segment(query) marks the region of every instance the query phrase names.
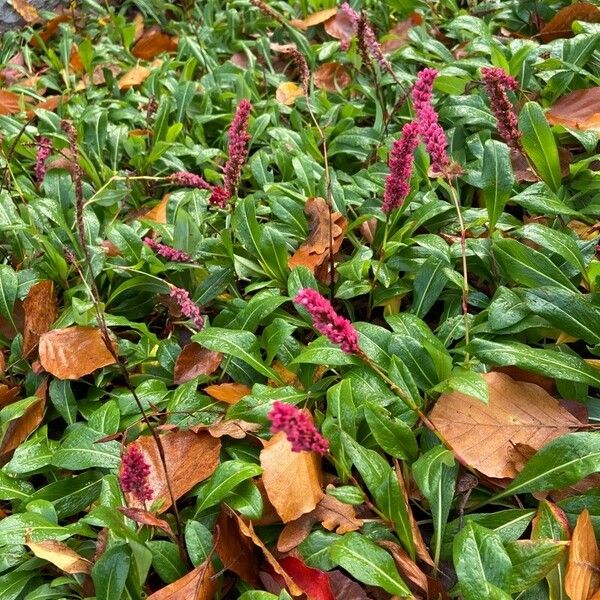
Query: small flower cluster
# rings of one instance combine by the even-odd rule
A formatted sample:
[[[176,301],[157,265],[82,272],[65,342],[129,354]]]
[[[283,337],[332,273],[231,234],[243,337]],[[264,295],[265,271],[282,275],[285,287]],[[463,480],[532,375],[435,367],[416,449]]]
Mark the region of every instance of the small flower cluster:
[[[231,197],[237,192],[242,169],[247,158],[250,135],[247,130],[250,113],[252,109],[252,104],[246,99],[242,99],[239,104],[229,130],[228,157],[224,170],[224,188]]]
[[[52,150],[52,141],[46,137],[41,137],[39,140],[34,171],[37,183],[41,183],[45,177],[46,171],[46,160],[50,157]]]
[[[173,262],[191,262],[192,258],[185,252],[174,248],[165,244],[160,243],[146,236],[142,241],[157,254]]]
[[[293,452],[313,451],[323,455],[328,451],[329,445],[327,439],[318,432],[308,415],[301,410],[290,404],[278,401],[276,401],[267,416],[271,422],[271,433],[277,433],[283,431],[291,444]]]
[[[128,446],[122,458],[121,467],[119,478],[121,487],[123,492],[132,494],[138,501],[143,502],[151,499],[153,495],[153,491],[148,484],[148,477],[150,473],[150,467],[145,461],[142,453],[136,445],[133,444]]]
[[[395,141],[390,152],[389,163],[389,173],[386,179],[383,204],[382,209],[384,213],[388,214],[393,210],[401,206],[408,195],[410,191],[410,182],[413,166],[413,154],[419,142],[419,126],[417,122],[411,122],[404,125],[402,132],[401,138]]]
[[[351,354],[359,352],[358,339],[358,335],[351,322],[343,317],[337,314],[330,302],[317,291],[311,288],[305,288],[300,290],[294,299],[294,302],[304,307],[313,319],[313,325],[320,333],[324,335],[332,342],[339,345],[344,352]]]
[[[213,187],[201,177],[193,173],[185,171],[180,171],[170,174],[169,180],[174,183],[183,187],[195,188],[209,190]]]
[[[308,97],[309,93],[310,71],[304,55],[295,48],[291,48],[284,51],[285,54],[289,55],[300,75],[303,91],[305,96]]]
[[[176,301],[181,311],[182,315],[193,321],[193,322],[198,329],[202,329],[204,325],[204,319],[197,304],[194,303],[190,297],[189,292],[185,289],[174,287],[170,293],[170,297]]]
[[[513,106],[507,95],[507,91],[515,91],[518,87],[518,82],[511,76],[506,73],[503,69],[494,67],[483,67],[481,70],[482,77],[490,100],[491,109],[497,120],[498,133],[509,147],[516,151],[521,149],[520,134],[518,127],[518,119]]]

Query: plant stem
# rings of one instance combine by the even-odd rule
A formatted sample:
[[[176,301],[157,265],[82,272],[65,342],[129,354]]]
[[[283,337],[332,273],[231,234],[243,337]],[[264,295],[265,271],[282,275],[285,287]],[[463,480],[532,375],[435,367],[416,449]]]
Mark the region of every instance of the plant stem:
[[[369,304],[369,309],[368,318],[370,318],[373,309],[374,293],[380,271],[385,258],[386,247],[389,231],[389,227],[390,217],[389,212],[386,217],[384,228],[384,235],[383,239],[382,244],[379,250],[379,259],[374,276],[373,283],[371,287],[370,293]]]

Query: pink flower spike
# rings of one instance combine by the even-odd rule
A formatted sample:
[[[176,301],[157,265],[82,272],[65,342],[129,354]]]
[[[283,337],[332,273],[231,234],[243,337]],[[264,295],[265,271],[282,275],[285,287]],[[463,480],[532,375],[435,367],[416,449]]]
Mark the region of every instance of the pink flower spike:
[[[209,198],[208,203],[221,208],[223,208],[226,206],[230,198],[230,195],[224,187],[220,186],[215,186],[212,190],[211,196]]]
[[[420,71],[417,76],[417,80],[412,91],[412,96],[421,135],[431,159],[432,170],[441,174],[450,163],[446,150],[447,141],[443,130],[438,121],[438,116],[432,104],[433,92],[433,83],[438,74],[437,69],[427,68]]]
[[[136,445],[132,444],[127,447],[121,462],[121,468],[119,476],[120,484],[123,492],[130,493],[139,501],[143,503],[153,497],[153,490],[149,487],[147,479],[150,473],[150,467],[145,461],[142,453]]]
[[[271,422],[271,433],[277,433],[283,431],[291,444],[293,452],[312,451],[321,454],[325,454],[329,448],[328,440],[318,432],[309,416],[303,411],[290,404],[278,401],[276,401],[267,416]]]
[[[180,171],[171,174],[168,179],[174,183],[183,187],[188,187],[193,188],[204,189],[208,190],[213,187],[201,177],[193,173],[185,171]]]
[[[506,73],[503,69],[494,67],[483,67],[481,70],[482,77],[490,100],[490,106],[493,113],[497,120],[498,133],[508,146],[514,150],[521,150],[521,145],[520,138],[521,134],[518,128],[518,119],[513,106],[507,95],[507,90],[514,91],[518,88],[518,82],[511,76]]]
[[[344,13],[353,24],[356,30],[356,28],[360,19],[360,14],[351,7],[348,2],[344,2],[340,7],[341,12]]]
[[[384,198],[382,208],[383,212],[388,214],[393,210],[401,206],[408,195],[410,191],[410,183],[413,167],[413,154],[419,142],[419,126],[417,122],[411,122],[404,125],[401,137],[395,141],[390,152],[389,163],[389,173],[386,179]]]
[[[174,248],[165,244],[160,243],[146,236],[143,241],[143,242],[157,254],[173,262],[192,262],[192,258],[185,252]]]
[[[330,302],[317,291],[311,288],[305,288],[300,290],[294,299],[295,303],[299,304],[305,308],[312,318],[315,329],[325,336],[332,342],[339,345],[343,351],[349,354],[359,353],[358,339],[358,335],[351,322],[343,317],[337,314]]]
[[[247,130],[250,113],[252,109],[252,105],[248,99],[242,99],[239,104],[229,130],[228,157],[224,170],[224,188],[230,197],[236,194],[238,187],[242,169],[247,159],[250,136]]]
[[[204,325],[204,319],[197,304],[194,303],[190,297],[189,292],[185,289],[174,287],[170,293],[170,297],[175,299],[181,311],[182,315],[193,321],[199,331]]]
[[[52,153],[52,141],[47,137],[40,137],[36,157],[36,161],[34,171],[37,183],[40,184],[44,179],[46,172],[46,161]]]

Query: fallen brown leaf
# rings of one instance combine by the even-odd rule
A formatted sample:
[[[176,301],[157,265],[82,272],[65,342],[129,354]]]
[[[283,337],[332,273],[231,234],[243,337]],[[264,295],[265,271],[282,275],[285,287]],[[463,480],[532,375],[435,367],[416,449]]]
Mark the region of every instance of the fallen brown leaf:
[[[578,517],[572,536],[569,552],[565,582],[565,588],[570,600],[587,600],[600,590],[600,553],[589,512],[586,508]]]
[[[309,27],[317,25],[326,21],[337,14],[337,8],[331,8],[319,11],[318,11],[309,15],[303,19],[294,19],[289,22],[298,29],[305,30]]]
[[[282,83],[277,87],[276,94],[276,99],[283,104],[287,106],[293,105],[298,98],[304,95],[303,89],[299,86],[292,82],[287,81]]]
[[[428,579],[426,575],[400,546],[392,541],[384,540],[378,540],[378,545],[389,551],[392,556],[401,575],[405,580],[412,591],[417,594],[424,594],[427,598],[429,586]]]
[[[150,69],[140,65],[135,65],[134,67],[121,76],[118,82],[118,86],[120,90],[126,90],[142,84],[150,74]]]
[[[142,13],[136,12],[132,21],[134,25],[134,34],[133,39],[135,43],[143,34],[144,30],[144,17]]]
[[[46,42],[55,35],[59,28],[59,24],[71,21],[71,16],[69,12],[62,12],[47,22],[43,28],[37,34],[42,41]],[[38,48],[40,45],[35,36],[31,41],[32,46]]]
[[[335,15],[329,18],[324,24],[324,29],[330,36],[340,40],[343,44],[348,44],[355,34],[355,25],[353,21],[344,11],[338,10]]]
[[[36,8],[25,0],[11,0],[11,3],[14,9],[23,19],[27,24],[36,24],[41,22],[41,18]]]
[[[23,356],[30,358],[30,354],[37,348],[39,341],[41,335],[49,331],[51,326],[57,318],[57,306],[54,291],[54,283],[50,280],[43,280],[32,286],[23,302],[24,313],[23,350]]]
[[[207,431],[215,438],[226,436],[236,439],[242,439],[246,437],[247,433],[252,433],[260,430],[262,425],[237,419],[225,420],[222,419],[208,427]]]
[[[20,387],[18,386],[9,387],[8,385],[4,384],[0,384],[0,409],[12,403],[18,396],[20,392]]]
[[[328,531],[336,531],[339,535],[360,529],[364,522],[357,518],[355,510],[351,505],[345,504],[330,495],[324,495],[314,510],[301,516],[297,519],[286,524],[282,530],[278,539],[277,548],[279,552],[288,552],[299,545],[309,534],[314,524],[319,522]]]
[[[346,67],[339,63],[335,62],[323,63],[314,73],[314,80],[315,86],[319,89],[324,89],[331,92],[339,92],[349,85],[351,84],[352,79]]]
[[[155,516],[155,515],[150,512],[143,509],[123,506],[124,507],[119,507],[119,511],[128,518],[140,524],[160,529],[166,533],[170,538],[175,539],[175,536],[168,522]]]
[[[251,394],[252,390],[247,385],[236,383],[225,383],[221,384],[211,385],[204,388],[204,392],[217,400],[230,404],[235,404],[244,397]]]
[[[193,342],[186,345],[182,350],[176,360],[174,368],[174,384],[181,384],[191,380],[200,375],[210,375],[216,371],[220,364],[223,354],[218,352],[214,352],[202,347],[200,344]]]
[[[33,542],[26,538],[25,542],[29,547],[35,556],[53,564],[67,574],[83,573],[87,574],[91,573],[91,562],[84,558],[61,541],[49,540],[38,542]]]
[[[600,86],[591,88],[576,90],[562,97],[546,112],[546,116],[550,124],[555,125],[561,125],[571,128],[586,131],[594,131],[600,134]]]
[[[337,600],[373,600],[367,594],[363,587],[340,571],[336,569],[329,572],[329,578],[330,586],[334,595]]]
[[[213,600],[217,589],[217,584],[218,580],[215,576],[215,571],[210,560],[210,558],[186,575],[156,592],[148,596],[147,600]]]
[[[187,430],[178,430],[160,435],[172,491],[176,500],[185,494],[197,484],[210,476],[214,471],[219,463],[219,455],[221,447],[220,441],[204,431],[197,433]],[[171,499],[168,491],[165,474],[155,440],[152,436],[144,436],[133,442],[141,451],[145,461],[150,467],[148,483],[153,492],[150,502],[163,501],[156,512],[162,513],[171,506]],[[142,504],[130,494],[127,494],[128,505],[137,508],[144,508]]]
[[[167,208],[169,200],[170,194],[165,194],[160,202],[155,206],[143,215],[144,219],[152,220],[158,223],[166,224],[167,220]]]
[[[459,392],[441,394],[429,417],[445,438],[460,460],[489,477],[499,478],[514,477],[517,473],[510,452],[519,442],[537,450],[549,441],[578,427],[582,424],[560,405],[558,401],[537,385],[515,381],[503,373],[492,372],[484,375],[489,389],[489,404],[485,404]]]
[[[163,52],[176,52],[178,44],[178,38],[169,35],[163,32],[159,26],[155,25],[146,30],[132,48],[132,54],[137,58],[145,60],[151,60]]]
[[[104,342],[100,328],[72,326],[65,328],[52,330],[42,334],[39,340],[39,350],[40,362],[45,370],[60,379],[78,379],[98,369],[115,363],[115,358],[107,348]]]
[[[277,511],[284,523],[292,521],[307,513],[311,512],[323,498],[324,494],[321,488],[321,473],[319,456],[313,452],[293,452],[290,443],[283,432],[279,432],[268,441],[260,454],[260,463],[263,470],[263,482],[270,501]]]
[[[9,115],[19,113],[21,110],[22,101],[22,96],[13,92],[5,90],[0,90],[0,115]]]
[[[572,25],[574,21],[582,21],[594,23],[600,22],[600,8],[588,2],[574,2],[574,3],[564,7],[558,11],[554,17],[542,28],[538,35],[544,43],[560,38],[568,38],[574,35]]]
[[[405,45],[408,40],[408,34],[411,29],[422,22],[422,17],[419,13],[413,12],[408,19],[396,23],[384,37],[381,48],[384,53],[391,53]]]
[[[109,71],[115,78],[123,71],[118,65],[110,64],[102,64],[94,67],[91,78],[86,72],[76,86],[75,91],[81,91],[86,89],[91,85],[99,86],[106,83],[105,70]]]

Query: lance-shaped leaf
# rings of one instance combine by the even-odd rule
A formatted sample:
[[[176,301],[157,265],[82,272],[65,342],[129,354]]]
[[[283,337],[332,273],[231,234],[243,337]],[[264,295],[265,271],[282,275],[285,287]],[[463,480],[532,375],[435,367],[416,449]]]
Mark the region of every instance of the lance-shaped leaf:
[[[501,142],[492,139],[485,141],[483,155],[481,184],[483,189],[483,199],[488,213],[489,229],[493,231],[498,220],[510,195],[514,181],[509,149],[507,145]]]

